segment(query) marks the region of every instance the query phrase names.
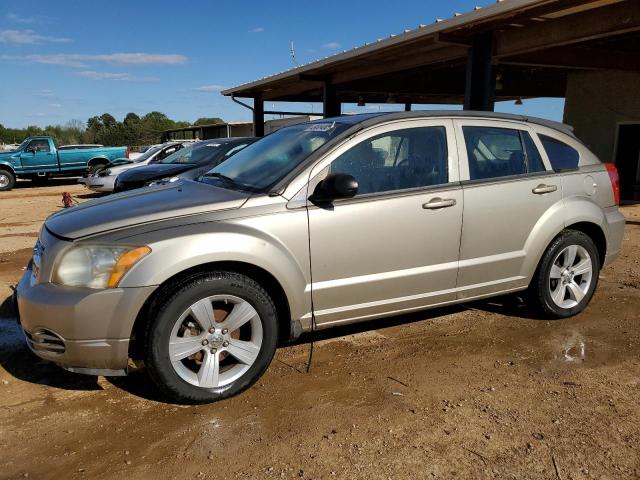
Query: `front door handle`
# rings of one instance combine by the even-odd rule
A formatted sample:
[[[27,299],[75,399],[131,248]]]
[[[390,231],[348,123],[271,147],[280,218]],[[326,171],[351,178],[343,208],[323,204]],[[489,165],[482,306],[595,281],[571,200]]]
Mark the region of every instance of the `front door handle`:
[[[439,209],[454,206],[456,205],[456,199],[443,199],[439,197],[435,197],[428,202],[422,205],[423,209]]]
[[[541,184],[536,187],[532,189],[532,193],[537,194],[542,194],[549,193],[553,192],[557,190],[557,186],[555,185],[549,185]]]

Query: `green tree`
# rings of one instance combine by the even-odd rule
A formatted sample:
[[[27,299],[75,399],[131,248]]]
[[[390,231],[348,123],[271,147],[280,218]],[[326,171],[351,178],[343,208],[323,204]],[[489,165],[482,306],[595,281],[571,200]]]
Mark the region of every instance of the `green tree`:
[[[193,125],[199,126],[202,125],[206,125],[224,123],[224,122],[221,118],[217,117],[201,117],[196,120]]]

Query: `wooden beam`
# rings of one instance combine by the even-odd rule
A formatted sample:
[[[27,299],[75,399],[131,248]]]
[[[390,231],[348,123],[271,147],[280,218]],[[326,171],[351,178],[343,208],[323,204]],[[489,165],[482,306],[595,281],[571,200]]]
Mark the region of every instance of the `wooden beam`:
[[[465,101],[464,106],[465,110],[469,110],[494,111],[495,86],[496,80],[493,70],[492,62],[493,40],[493,31],[473,35],[473,43],[468,55],[466,70]]]
[[[255,137],[264,137],[264,100],[261,98],[255,98],[254,101],[253,112],[254,134]]]
[[[358,65],[340,70],[336,71],[332,76],[332,81],[336,84],[343,83],[364,78],[377,76],[383,74],[405,70],[422,66],[463,58],[467,55],[467,48],[454,46],[438,48],[419,54],[410,50],[408,54],[396,56],[393,60],[385,61],[382,59],[372,62],[367,65]]]
[[[509,57],[526,53],[560,46],[569,45],[605,37],[636,31],[640,31],[640,3],[636,0],[631,0],[595,9],[568,16],[553,19],[523,28],[513,28],[497,34],[494,56],[498,58]]]
[[[640,71],[640,53],[597,48],[571,47],[561,47],[556,49],[544,50],[516,56],[502,58],[499,63],[504,65],[525,66],[544,67],[570,69],[592,69],[623,70]]]

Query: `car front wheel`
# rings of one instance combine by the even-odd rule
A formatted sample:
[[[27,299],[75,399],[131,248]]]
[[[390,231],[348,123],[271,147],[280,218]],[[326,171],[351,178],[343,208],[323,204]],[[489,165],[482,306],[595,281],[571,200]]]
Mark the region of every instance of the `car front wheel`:
[[[233,272],[219,271],[196,277],[178,286],[171,296],[155,310],[155,317],[148,326],[145,349],[145,363],[151,377],[160,389],[173,400],[182,403],[208,403],[235,395],[252,385],[264,372],[270,364],[277,345],[277,315],[275,306],[268,293],[257,282],[246,276]]]
[[[565,230],[549,246],[542,259],[530,288],[533,300],[546,316],[552,318],[564,318],[578,314],[587,306],[596,288],[600,269],[600,260],[598,251],[592,239],[582,232],[573,230]]]

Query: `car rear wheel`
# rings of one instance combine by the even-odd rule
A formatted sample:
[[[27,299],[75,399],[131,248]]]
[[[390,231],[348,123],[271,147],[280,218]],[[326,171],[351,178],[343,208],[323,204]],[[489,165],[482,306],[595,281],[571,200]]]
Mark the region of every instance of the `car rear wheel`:
[[[271,362],[277,343],[277,316],[274,304],[267,292],[255,281],[238,273],[219,271],[197,277],[178,286],[173,294],[156,309],[155,317],[148,326],[145,349],[145,363],[151,377],[159,388],[174,401],[182,403],[208,403],[235,395],[252,385],[264,372]]]
[[[11,172],[7,170],[0,170],[0,191],[11,190],[15,185],[15,175]]]
[[[581,231],[566,230],[555,239],[548,248],[543,257],[530,287],[532,300],[548,318],[564,318],[578,314],[587,306],[592,297],[597,285],[600,267],[600,260],[598,251],[592,239]]]

